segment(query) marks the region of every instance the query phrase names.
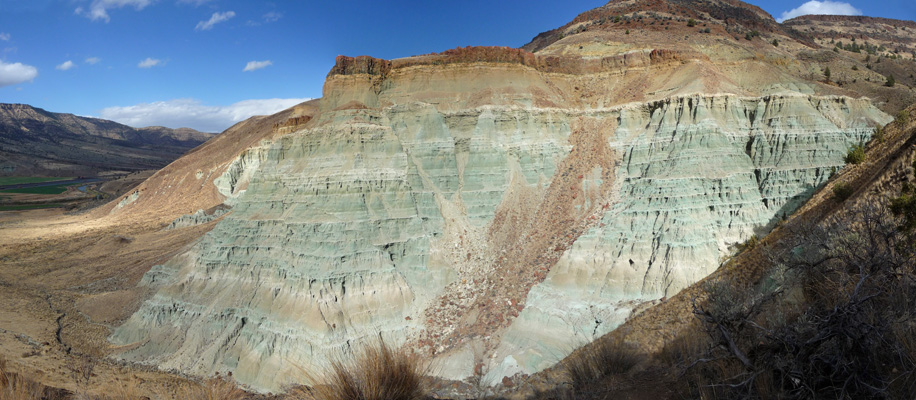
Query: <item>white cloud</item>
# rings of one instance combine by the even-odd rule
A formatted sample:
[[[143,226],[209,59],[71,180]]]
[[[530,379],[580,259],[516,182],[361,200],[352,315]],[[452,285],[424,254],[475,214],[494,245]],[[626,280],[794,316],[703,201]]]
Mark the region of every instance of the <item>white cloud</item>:
[[[245,25],[252,26],[260,26],[264,23],[272,23],[277,21],[283,17],[283,13],[277,12],[272,11],[265,14],[261,17],[262,21],[258,21],[248,20]]]
[[[252,61],[248,62],[242,72],[254,71],[260,69],[265,68],[272,65],[272,63],[269,59],[264,61]]]
[[[199,6],[209,2],[213,0],[179,0],[178,3],[191,4],[195,6]]]
[[[0,40],[5,41],[9,41],[11,37],[11,36],[9,33],[0,32]]]
[[[211,132],[221,132],[236,123],[256,115],[270,115],[310,99],[306,98],[298,98],[276,99],[257,99],[241,101],[227,106],[212,106],[206,105],[195,99],[179,99],[149,103],[143,103],[132,106],[118,107],[109,107],[101,110],[100,117],[136,127],[157,126],[164,126],[172,128],[189,127],[202,131]]]
[[[122,8],[126,6],[132,6],[139,11],[156,1],[154,0],[93,0],[88,10],[78,6],[74,12],[79,15],[83,15],[89,18],[93,21],[102,20],[109,22],[110,18],[107,12],[108,9],[113,9]]]
[[[0,87],[13,85],[33,80],[38,74],[37,68],[20,63],[6,63],[0,60]]]
[[[150,58],[149,57],[139,62],[137,66],[140,68],[150,68],[157,65],[160,65],[161,61],[162,60]]]
[[[54,67],[58,70],[65,71],[70,69],[76,67],[76,65],[73,61],[69,60],[68,60],[63,63]]]
[[[274,22],[278,20],[283,17],[283,14],[279,12],[272,12],[274,11],[266,13],[262,16],[263,20],[268,23]]]
[[[195,30],[208,30],[212,29],[215,24],[226,21],[235,16],[235,12],[231,11],[228,11],[223,13],[216,12],[212,14],[211,18],[207,21],[201,21],[196,25]]]
[[[803,15],[862,15],[861,10],[857,9],[848,3],[842,2],[836,2],[827,0],[823,1],[811,0],[792,10],[783,12],[781,16],[777,21],[781,23],[786,20]]]
[[[100,58],[96,57],[85,58],[85,63],[92,65],[99,63],[101,60]]]

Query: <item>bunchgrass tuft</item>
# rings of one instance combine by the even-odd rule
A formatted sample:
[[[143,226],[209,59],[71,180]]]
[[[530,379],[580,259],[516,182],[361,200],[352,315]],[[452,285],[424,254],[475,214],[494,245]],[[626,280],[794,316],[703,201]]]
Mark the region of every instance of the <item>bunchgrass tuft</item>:
[[[417,400],[425,397],[425,391],[422,384],[423,370],[417,357],[402,350],[393,350],[380,338],[377,343],[367,345],[357,354],[349,359],[339,358],[332,361],[329,371],[323,375],[311,379],[315,384],[310,390],[302,391],[303,397],[324,400]]]
[[[640,360],[640,354],[629,346],[619,342],[610,340],[599,340],[577,350],[566,360],[566,371],[575,391],[582,392],[599,380],[615,374],[623,374],[631,370]]]

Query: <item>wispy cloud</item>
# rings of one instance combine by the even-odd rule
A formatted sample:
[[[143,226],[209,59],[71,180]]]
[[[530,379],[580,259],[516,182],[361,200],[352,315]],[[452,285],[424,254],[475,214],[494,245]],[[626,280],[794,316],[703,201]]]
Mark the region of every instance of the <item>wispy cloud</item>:
[[[214,106],[206,105],[195,99],[178,99],[120,107],[109,107],[101,110],[100,117],[136,127],[157,126],[164,126],[172,128],[188,127],[207,132],[221,132],[236,123],[256,115],[269,115],[311,99],[305,98],[247,99],[227,106]]]
[[[256,21],[252,20],[248,20],[245,25],[252,26],[259,26],[265,23],[272,23],[277,21],[283,17],[283,13],[279,12],[272,11],[262,15],[261,20]]]
[[[100,58],[96,57],[90,57],[88,58],[84,59],[85,63],[92,65],[99,63],[101,60]]]
[[[0,32],[0,41],[9,41],[11,37],[10,33]]]
[[[862,15],[861,10],[857,9],[848,3],[842,2],[836,2],[827,0],[823,1],[811,0],[792,10],[783,12],[781,17],[776,20],[781,23],[786,20],[803,15]]]
[[[20,63],[6,63],[0,60],[0,87],[18,84],[21,83],[31,81],[38,75],[38,69],[32,66]]]
[[[139,62],[137,66],[140,68],[150,68],[154,66],[160,65],[162,61],[160,59],[156,59],[150,58],[149,57]]]
[[[272,12],[265,13],[262,17],[263,20],[268,23],[275,22],[284,16],[283,15],[283,14],[279,12]]]
[[[89,18],[93,21],[99,20],[110,21],[110,17],[108,14],[108,9],[116,9],[131,6],[139,11],[156,1],[157,0],[93,0],[88,9],[84,9],[83,7],[78,7],[74,10],[76,14],[85,16]]]
[[[226,21],[230,19],[235,16],[235,12],[231,11],[228,11],[223,13],[217,12],[213,13],[211,17],[208,21],[201,21],[196,25],[195,30],[199,31],[212,29],[215,24]]]
[[[260,69],[265,68],[272,65],[272,63],[269,59],[264,61],[252,61],[248,62],[243,70],[245,72],[254,71]]]
[[[207,3],[213,0],[178,0],[178,3],[189,4],[191,4],[195,6],[199,6]]]
[[[65,71],[73,68],[77,66],[76,65],[72,60],[68,60],[63,63],[56,66],[55,68],[58,70]]]

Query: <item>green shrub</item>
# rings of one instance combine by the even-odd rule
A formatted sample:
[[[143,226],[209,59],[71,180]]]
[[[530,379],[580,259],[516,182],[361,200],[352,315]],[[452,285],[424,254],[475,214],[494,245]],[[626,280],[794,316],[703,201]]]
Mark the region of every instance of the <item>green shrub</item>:
[[[846,200],[854,193],[854,189],[848,184],[844,182],[837,182],[833,187],[833,197],[836,201],[841,202]]]
[[[739,252],[752,249],[756,247],[759,243],[759,237],[755,234],[754,234],[744,242],[737,245]]]
[[[911,194],[901,194],[901,196],[891,199],[890,211],[896,216],[903,218],[903,223],[901,227],[905,232],[913,232],[916,227],[916,194],[909,193]]]
[[[866,157],[865,152],[865,146],[860,143],[860,144],[853,146],[849,151],[843,160],[848,164],[859,164],[865,161]]]
[[[692,18],[688,20],[687,25],[688,27],[692,27],[696,26],[696,21]]]
[[[906,110],[902,110],[897,113],[895,120],[896,123],[902,126],[903,126],[909,123],[910,119],[910,115],[908,111]]]
[[[886,79],[886,81],[885,86],[889,87],[893,87],[895,84],[895,77],[894,79],[893,75],[889,75]]]
[[[872,140],[876,141],[879,143],[883,143],[885,138],[885,136],[884,131],[882,127],[879,126],[875,128],[875,129],[872,136]]]

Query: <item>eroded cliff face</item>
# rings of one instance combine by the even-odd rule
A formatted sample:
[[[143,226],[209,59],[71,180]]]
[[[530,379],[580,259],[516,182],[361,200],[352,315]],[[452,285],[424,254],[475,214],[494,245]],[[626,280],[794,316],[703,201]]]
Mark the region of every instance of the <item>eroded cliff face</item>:
[[[610,143],[622,155],[617,174],[620,186],[607,211],[566,250],[543,282],[529,292],[526,306],[507,331],[494,358],[498,364],[489,376],[494,379],[520,372],[543,369],[557,362],[558,349],[571,349],[595,339],[619,326],[636,309],[672,295],[713,272],[738,244],[755,235],[763,235],[779,220],[791,213],[840,167],[848,148],[871,137],[870,121],[885,123],[889,119],[862,99],[796,96],[741,98],[730,96],[690,97],[620,109],[620,125]]]
[[[598,90],[590,97],[576,93],[579,84],[595,78],[620,91],[631,73],[584,76],[540,69],[539,65],[464,63],[441,69],[434,62],[405,65],[350,61],[329,77],[318,113],[298,129],[244,152],[217,182],[235,206],[191,251],[153,269],[142,283],[158,290],[111,338],[115,344],[133,346],[120,357],[203,375],[232,370],[234,378],[257,389],[275,391],[324,365],[328,357],[381,333],[389,342],[406,345],[435,359],[434,371],[447,378],[464,378],[482,372],[490,382],[519,372],[532,373],[553,364],[577,346],[614,328],[638,307],[677,292],[715,269],[736,243],[763,232],[796,207],[838,167],[850,146],[868,139],[874,126],[890,120],[865,99],[792,93],[755,95],[654,95],[648,100],[608,107],[614,96]],[[697,67],[690,60],[654,62],[650,58],[637,74]]]

